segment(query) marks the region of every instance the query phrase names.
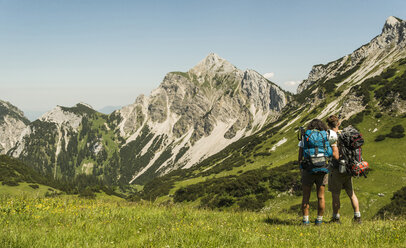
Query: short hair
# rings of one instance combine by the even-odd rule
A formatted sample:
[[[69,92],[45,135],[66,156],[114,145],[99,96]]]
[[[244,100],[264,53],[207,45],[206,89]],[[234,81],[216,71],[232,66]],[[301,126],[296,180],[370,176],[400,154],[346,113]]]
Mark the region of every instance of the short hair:
[[[339,119],[336,115],[332,115],[328,117],[326,121],[328,126],[332,129],[333,128],[337,127],[339,124]]]
[[[326,124],[322,121],[319,119],[314,119],[308,124],[307,129],[307,130],[311,130],[316,129],[320,131],[326,131],[328,129]]]

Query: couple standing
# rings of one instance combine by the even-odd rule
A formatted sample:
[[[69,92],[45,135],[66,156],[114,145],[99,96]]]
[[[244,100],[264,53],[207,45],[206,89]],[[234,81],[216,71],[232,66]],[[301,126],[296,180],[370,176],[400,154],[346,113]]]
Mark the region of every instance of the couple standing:
[[[328,182],[328,190],[332,193],[333,215],[331,222],[340,223],[340,216],[339,212],[340,206],[340,194],[342,189],[345,190],[351,201],[354,212],[354,221],[361,224],[361,217],[358,200],[353,189],[352,176],[346,173],[339,173],[339,161],[340,157],[339,150],[338,137],[340,122],[337,116],[333,115],[327,118],[327,125],[319,119],[312,120],[307,127],[306,133],[299,143],[299,163],[301,166],[303,195],[302,205],[303,217],[303,224],[306,225],[310,224],[309,219],[309,202],[312,186],[316,184],[318,203],[318,215],[315,224],[320,226],[323,222],[323,216],[325,208],[325,200],[324,196],[325,190],[325,186]],[[323,145],[320,149],[331,158],[332,155],[332,163],[330,163],[329,168],[325,168],[326,172],[330,171],[330,173],[312,173],[308,168],[309,159],[305,158],[310,156],[304,153],[313,153],[311,157],[316,157],[315,162],[320,161],[321,156],[317,161],[319,148],[314,146],[309,149],[309,136],[313,135],[313,130],[317,135],[322,134]]]

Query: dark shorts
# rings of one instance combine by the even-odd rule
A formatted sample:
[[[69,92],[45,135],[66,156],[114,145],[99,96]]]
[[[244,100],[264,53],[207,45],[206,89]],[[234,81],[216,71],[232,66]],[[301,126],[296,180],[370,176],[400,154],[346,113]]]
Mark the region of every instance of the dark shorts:
[[[328,189],[330,192],[340,194],[341,190],[343,189],[347,191],[348,192],[352,192],[353,190],[352,176],[347,174],[348,173],[339,173],[338,169],[333,168],[335,169],[330,170],[330,172],[328,178]]]
[[[312,174],[305,170],[301,170],[301,179],[302,185],[306,185],[311,186],[315,183],[318,186],[324,186],[327,184],[328,180],[328,174]]]

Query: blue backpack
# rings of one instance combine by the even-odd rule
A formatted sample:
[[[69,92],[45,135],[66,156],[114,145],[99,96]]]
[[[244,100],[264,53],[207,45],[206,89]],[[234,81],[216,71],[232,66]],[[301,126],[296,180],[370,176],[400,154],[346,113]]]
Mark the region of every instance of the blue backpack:
[[[303,152],[304,160],[302,165],[302,168],[313,174],[324,174],[329,173],[329,166],[328,162],[330,157],[332,157],[333,152],[328,140],[327,133],[326,131],[312,130],[306,130],[306,131],[303,137],[304,138],[303,143]]]

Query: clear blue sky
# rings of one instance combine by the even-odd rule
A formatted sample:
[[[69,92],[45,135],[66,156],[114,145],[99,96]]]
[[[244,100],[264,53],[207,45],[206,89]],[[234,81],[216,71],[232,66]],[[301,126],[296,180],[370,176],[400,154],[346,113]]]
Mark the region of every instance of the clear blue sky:
[[[241,69],[253,69],[263,74],[273,72],[271,80],[285,88],[294,91],[296,86],[287,82],[298,82],[306,78],[313,64],[326,63],[350,53],[380,33],[387,17],[392,15],[406,20],[406,0],[377,1],[373,0],[347,1],[254,1],[225,0],[185,1],[159,1],[47,0],[0,0],[0,99],[9,101],[26,112],[45,112],[58,105],[71,106],[78,102],[85,102],[98,109],[108,105],[126,105],[132,103],[139,94],[147,94],[158,86],[168,71],[187,71],[211,52],[215,52]]]

